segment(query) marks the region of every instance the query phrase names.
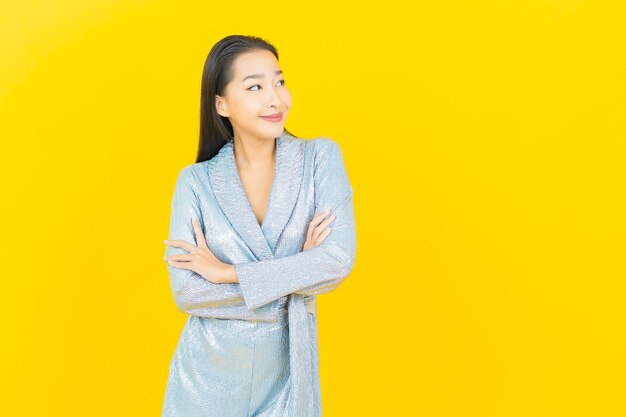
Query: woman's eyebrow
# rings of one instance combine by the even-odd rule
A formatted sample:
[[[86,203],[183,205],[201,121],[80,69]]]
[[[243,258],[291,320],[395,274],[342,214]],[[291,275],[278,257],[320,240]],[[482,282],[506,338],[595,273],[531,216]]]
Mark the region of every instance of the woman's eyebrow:
[[[250,74],[252,75],[248,75],[242,79],[242,83],[246,81],[247,79],[252,78],[256,79],[265,77],[264,76],[264,74]],[[278,75],[283,73],[283,71],[282,70],[278,70],[276,71],[275,71],[274,75]]]

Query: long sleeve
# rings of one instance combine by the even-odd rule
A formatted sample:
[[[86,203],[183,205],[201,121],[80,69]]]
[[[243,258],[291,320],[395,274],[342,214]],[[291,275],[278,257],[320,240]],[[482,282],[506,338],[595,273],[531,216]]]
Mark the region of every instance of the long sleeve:
[[[222,315],[225,309],[234,309],[244,306],[244,299],[238,284],[216,284],[205,279],[194,271],[177,267],[167,264],[171,290],[177,307],[181,312],[193,315],[203,316]],[[182,169],[177,178],[171,206],[171,213],[168,240],[182,240],[197,245],[191,218],[195,217],[202,224],[201,212],[197,195],[197,185],[191,167],[187,166]],[[189,253],[184,249],[170,246],[166,246],[166,256]]]
[[[338,287],[351,272],[354,264],[356,252],[356,237],[353,201],[353,190],[348,177],[339,145],[330,139],[323,139],[318,162],[314,170],[315,208],[316,214],[329,208],[336,216],[335,220],[329,225],[331,232],[319,246],[290,256],[253,262],[235,264],[241,290],[248,308],[255,309],[291,293],[308,295],[326,293]]]

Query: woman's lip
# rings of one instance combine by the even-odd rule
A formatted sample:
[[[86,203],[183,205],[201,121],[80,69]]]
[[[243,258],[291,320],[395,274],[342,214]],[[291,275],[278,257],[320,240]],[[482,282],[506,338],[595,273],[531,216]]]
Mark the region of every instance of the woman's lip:
[[[276,113],[276,114],[264,116],[261,116],[261,118],[272,121],[278,121],[282,119],[283,113]]]

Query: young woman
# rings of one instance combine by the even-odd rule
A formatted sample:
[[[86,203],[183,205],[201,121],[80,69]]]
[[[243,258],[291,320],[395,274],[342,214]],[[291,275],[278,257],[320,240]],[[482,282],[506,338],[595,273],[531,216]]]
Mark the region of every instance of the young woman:
[[[170,364],[162,415],[169,417],[321,417],[316,295],[332,291],[350,274],[355,260],[356,244],[353,192],[338,144],[325,136],[306,140],[294,137],[284,127],[292,101],[274,46],[257,37],[234,35],[220,40],[211,50],[205,63],[202,81],[200,142],[196,163],[183,167],[176,181],[172,202],[169,235],[165,252],[172,294],[179,310],[189,315]]]

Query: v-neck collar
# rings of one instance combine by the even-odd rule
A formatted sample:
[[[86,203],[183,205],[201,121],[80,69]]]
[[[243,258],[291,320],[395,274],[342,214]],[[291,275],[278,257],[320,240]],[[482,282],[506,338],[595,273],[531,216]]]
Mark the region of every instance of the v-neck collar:
[[[270,259],[274,257],[277,242],[295,206],[302,181],[304,158],[304,141],[284,133],[275,139],[276,148],[275,174],[268,201],[263,223],[259,224],[244,190],[238,171],[234,154],[234,141],[232,137],[208,163],[209,177],[213,192],[219,205],[233,227],[239,234],[259,260]]]
[[[279,164],[279,156],[278,147],[282,145],[283,141],[280,137],[275,139],[276,153],[275,165],[274,170],[274,176],[269,196],[267,201],[267,205],[262,223],[259,225],[264,232],[265,227],[264,226],[268,217],[270,206],[269,202],[271,201],[273,192],[274,194],[277,182],[277,172]],[[246,199],[249,204],[252,210],[250,201],[245,192],[241,178],[241,175],[237,166],[235,155],[234,146],[234,140],[231,138],[227,144],[230,148],[228,158],[232,157],[233,161],[232,166],[235,174],[235,178],[238,184],[237,184],[244,192]],[[255,219],[256,221],[256,215],[254,215]],[[258,225],[258,219],[257,222]]]

